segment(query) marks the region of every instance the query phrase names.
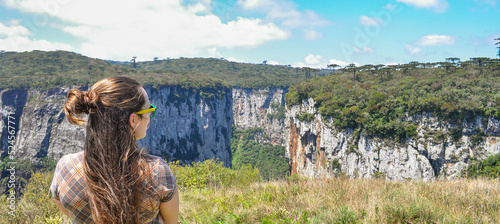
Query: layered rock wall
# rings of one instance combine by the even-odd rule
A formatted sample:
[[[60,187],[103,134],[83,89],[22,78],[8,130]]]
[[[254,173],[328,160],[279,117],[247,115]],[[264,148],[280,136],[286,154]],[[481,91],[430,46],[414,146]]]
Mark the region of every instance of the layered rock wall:
[[[261,142],[268,142],[275,145],[285,145],[285,141],[287,133],[284,128],[285,114],[285,104],[284,97],[288,90],[281,88],[249,89],[243,89],[235,88],[232,90],[233,100],[233,113],[234,123],[237,128],[245,129],[252,128],[261,128],[263,132],[263,136],[258,140]]]
[[[289,130],[286,141],[287,154],[291,167],[291,172],[311,177],[331,177],[342,172],[351,177],[382,177],[395,180],[411,179],[432,180],[438,178],[454,178],[459,176],[464,168],[470,163],[471,159],[484,159],[488,156],[500,152],[499,121],[495,119],[478,117],[472,121],[463,121],[461,126],[438,120],[429,113],[424,113],[417,116],[408,116],[404,119],[418,124],[418,137],[409,140],[405,143],[401,143],[384,139],[356,134],[352,129],[340,130],[334,127],[332,118],[324,119],[315,111],[314,100],[310,99],[301,105],[288,108],[284,127]],[[434,138],[433,133],[448,133],[455,128],[461,128],[463,136],[455,143],[448,134],[437,143]],[[316,114],[311,122],[299,121],[295,116],[300,113]],[[486,135],[480,143],[471,139],[478,134],[481,129]]]
[[[159,105],[155,118],[151,121],[147,136],[138,143],[148,148],[151,154],[178,159],[182,162],[198,161],[216,157],[230,167],[231,160],[230,149],[230,142],[232,119],[232,98],[230,89],[209,89],[201,90],[185,89],[174,86],[165,86],[156,88],[145,87],[152,103]],[[9,135],[7,130],[8,114],[14,114],[16,127],[15,154],[14,159],[32,159],[48,156],[56,160],[66,154],[83,150],[85,134],[85,128],[70,124],[66,119],[63,111],[66,95],[70,88],[57,88],[50,90],[1,90],[1,97],[0,107],[2,111],[2,122],[0,123],[1,149],[5,156],[8,146],[7,139]]]

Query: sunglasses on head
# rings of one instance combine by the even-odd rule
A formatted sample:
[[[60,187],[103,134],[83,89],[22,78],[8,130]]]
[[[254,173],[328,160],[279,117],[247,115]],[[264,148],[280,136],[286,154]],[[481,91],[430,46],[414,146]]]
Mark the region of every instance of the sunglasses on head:
[[[154,118],[156,110],[156,105],[155,107],[152,103],[150,106],[150,108],[146,109],[136,112],[134,113],[137,114],[143,114],[147,113],[152,112],[150,115],[150,118]]]

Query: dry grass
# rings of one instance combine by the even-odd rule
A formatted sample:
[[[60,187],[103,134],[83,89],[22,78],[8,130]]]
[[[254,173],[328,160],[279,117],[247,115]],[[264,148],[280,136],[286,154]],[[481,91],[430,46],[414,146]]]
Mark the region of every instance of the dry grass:
[[[500,223],[500,181],[479,179],[473,180],[465,179],[446,181],[424,182],[411,181],[399,182],[390,182],[378,179],[357,179],[336,178],[321,180],[301,180],[260,183],[249,186],[241,186],[229,188],[210,188],[181,191],[181,222],[186,223]]]
[[[187,223],[380,223],[500,223],[500,180],[476,179],[463,179],[446,181],[424,182],[413,181],[391,182],[379,179],[355,179],[341,178],[308,180],[294,176],[285,181],[244,183],[223,187],[184,188],[180,190],[180,223]],[[6,197],[0,197],[0,223],[69,223],[68,217],[62,215],[50,198],[49,188],[53,173],[34,174],[21,200],[17,201],[15,217],[9,216]]]

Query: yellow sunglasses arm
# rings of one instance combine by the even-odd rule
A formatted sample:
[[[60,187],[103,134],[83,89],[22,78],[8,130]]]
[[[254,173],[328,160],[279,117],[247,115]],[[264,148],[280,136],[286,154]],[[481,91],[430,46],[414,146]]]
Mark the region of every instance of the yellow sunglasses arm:
[[[147,109],[134,113],[137,114],[143,114],[151,112],[156,110],[156,108],[149,108],[151,109]]]

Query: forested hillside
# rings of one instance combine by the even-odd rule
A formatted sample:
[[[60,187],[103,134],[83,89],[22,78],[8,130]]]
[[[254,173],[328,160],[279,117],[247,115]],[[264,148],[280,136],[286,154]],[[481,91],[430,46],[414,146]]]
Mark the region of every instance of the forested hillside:
[[[138,80],[145,85],[159,86],[164,84],[198,88],[215,86],[216,87],[221,85],[221,81],[207,76],[201,75],[184,74],[160,71],[139,71],[135,69],[101,60],[87,57],[76,53],[63,51],[53,51],[49,52],[39,51],[32,51],[19,53],[11,52],[0,53],[0,88],[25,88],[48,89],[57,87],[73,85],[82,86],[88,86],[106,77],[117,76],[128,76]]]
[[[233,130],[233,135],[231,139],[231,143],[232,163],[233,167],[240,167],[249,164],[258,169],[261,177],[265,180],[274,180],[285,179],[289,174],[289,165],[285,157],[285,147],[278,145],[272,145],[268,143],[261,143],[257,141],[257,135],[262,135],[262,129],[258,128],[252,128],[245,130],[239,130],[235,128]]]
[[[389,137],[403,140],[416,134],[416,124],[405,120],[406,115],[413,115],[423,112],[430,112],[435,116],[444,120],[459,124],[465,120],[469,120],[476,116],[500,118],[500,63],[498,59],[476,58],[463,62],[451,57],[447,62],[435,63],[424,63],[412,62],[408,64],[395,66],[377,66],[367,65],[359,67],[349,66],[332,75],[315,79],[297,84],[291,87],[286,97],[287,106],[298,105],[305,99],[313,98],[318,112],[325,118],[333,118],[335,126],[339,128],[350,127],[369,136]],[[309,120],[313,118],[311,114],[303,113],[296,117],[301,120]],[[462,135],[461,130],[457,128],[452,134],[454,139],[459,139]]]
[[[182,58],[178,59],[170,59],[142,62],[127,64],[124,66],[131,67],[135,66],[138,70],[170,72],[185,74],[201,75],[208,76],[223,80],[236,87],[247,88],[278,87],[287,87],[293,84],[306,80],[306,73],[300,68],[296,68],[288,66],[278,65],[254,64],[233,62],[222,59],[208,58]]]
[[[207,58],[189,58],[171,59],[132,63],[116,63],[87,57],[76,53],[64,51],[55,51],[47,52],[34,50],[30,52],[8,52],[0,53],[0,88],[31,88],[48,89],[64,85],[89,85],[105,77],[121,75],[134,77],[146,85],[160,85],[165,84],[174,85],[178,84],[192,86],[204,85],[216,82],[222,82],[232,86],[246,88],[277,87],[287,87],[293,84],[306,80],[306,72],[299,68],[294,68],[287,66],[281,66],[231,62],[223,59]]]

